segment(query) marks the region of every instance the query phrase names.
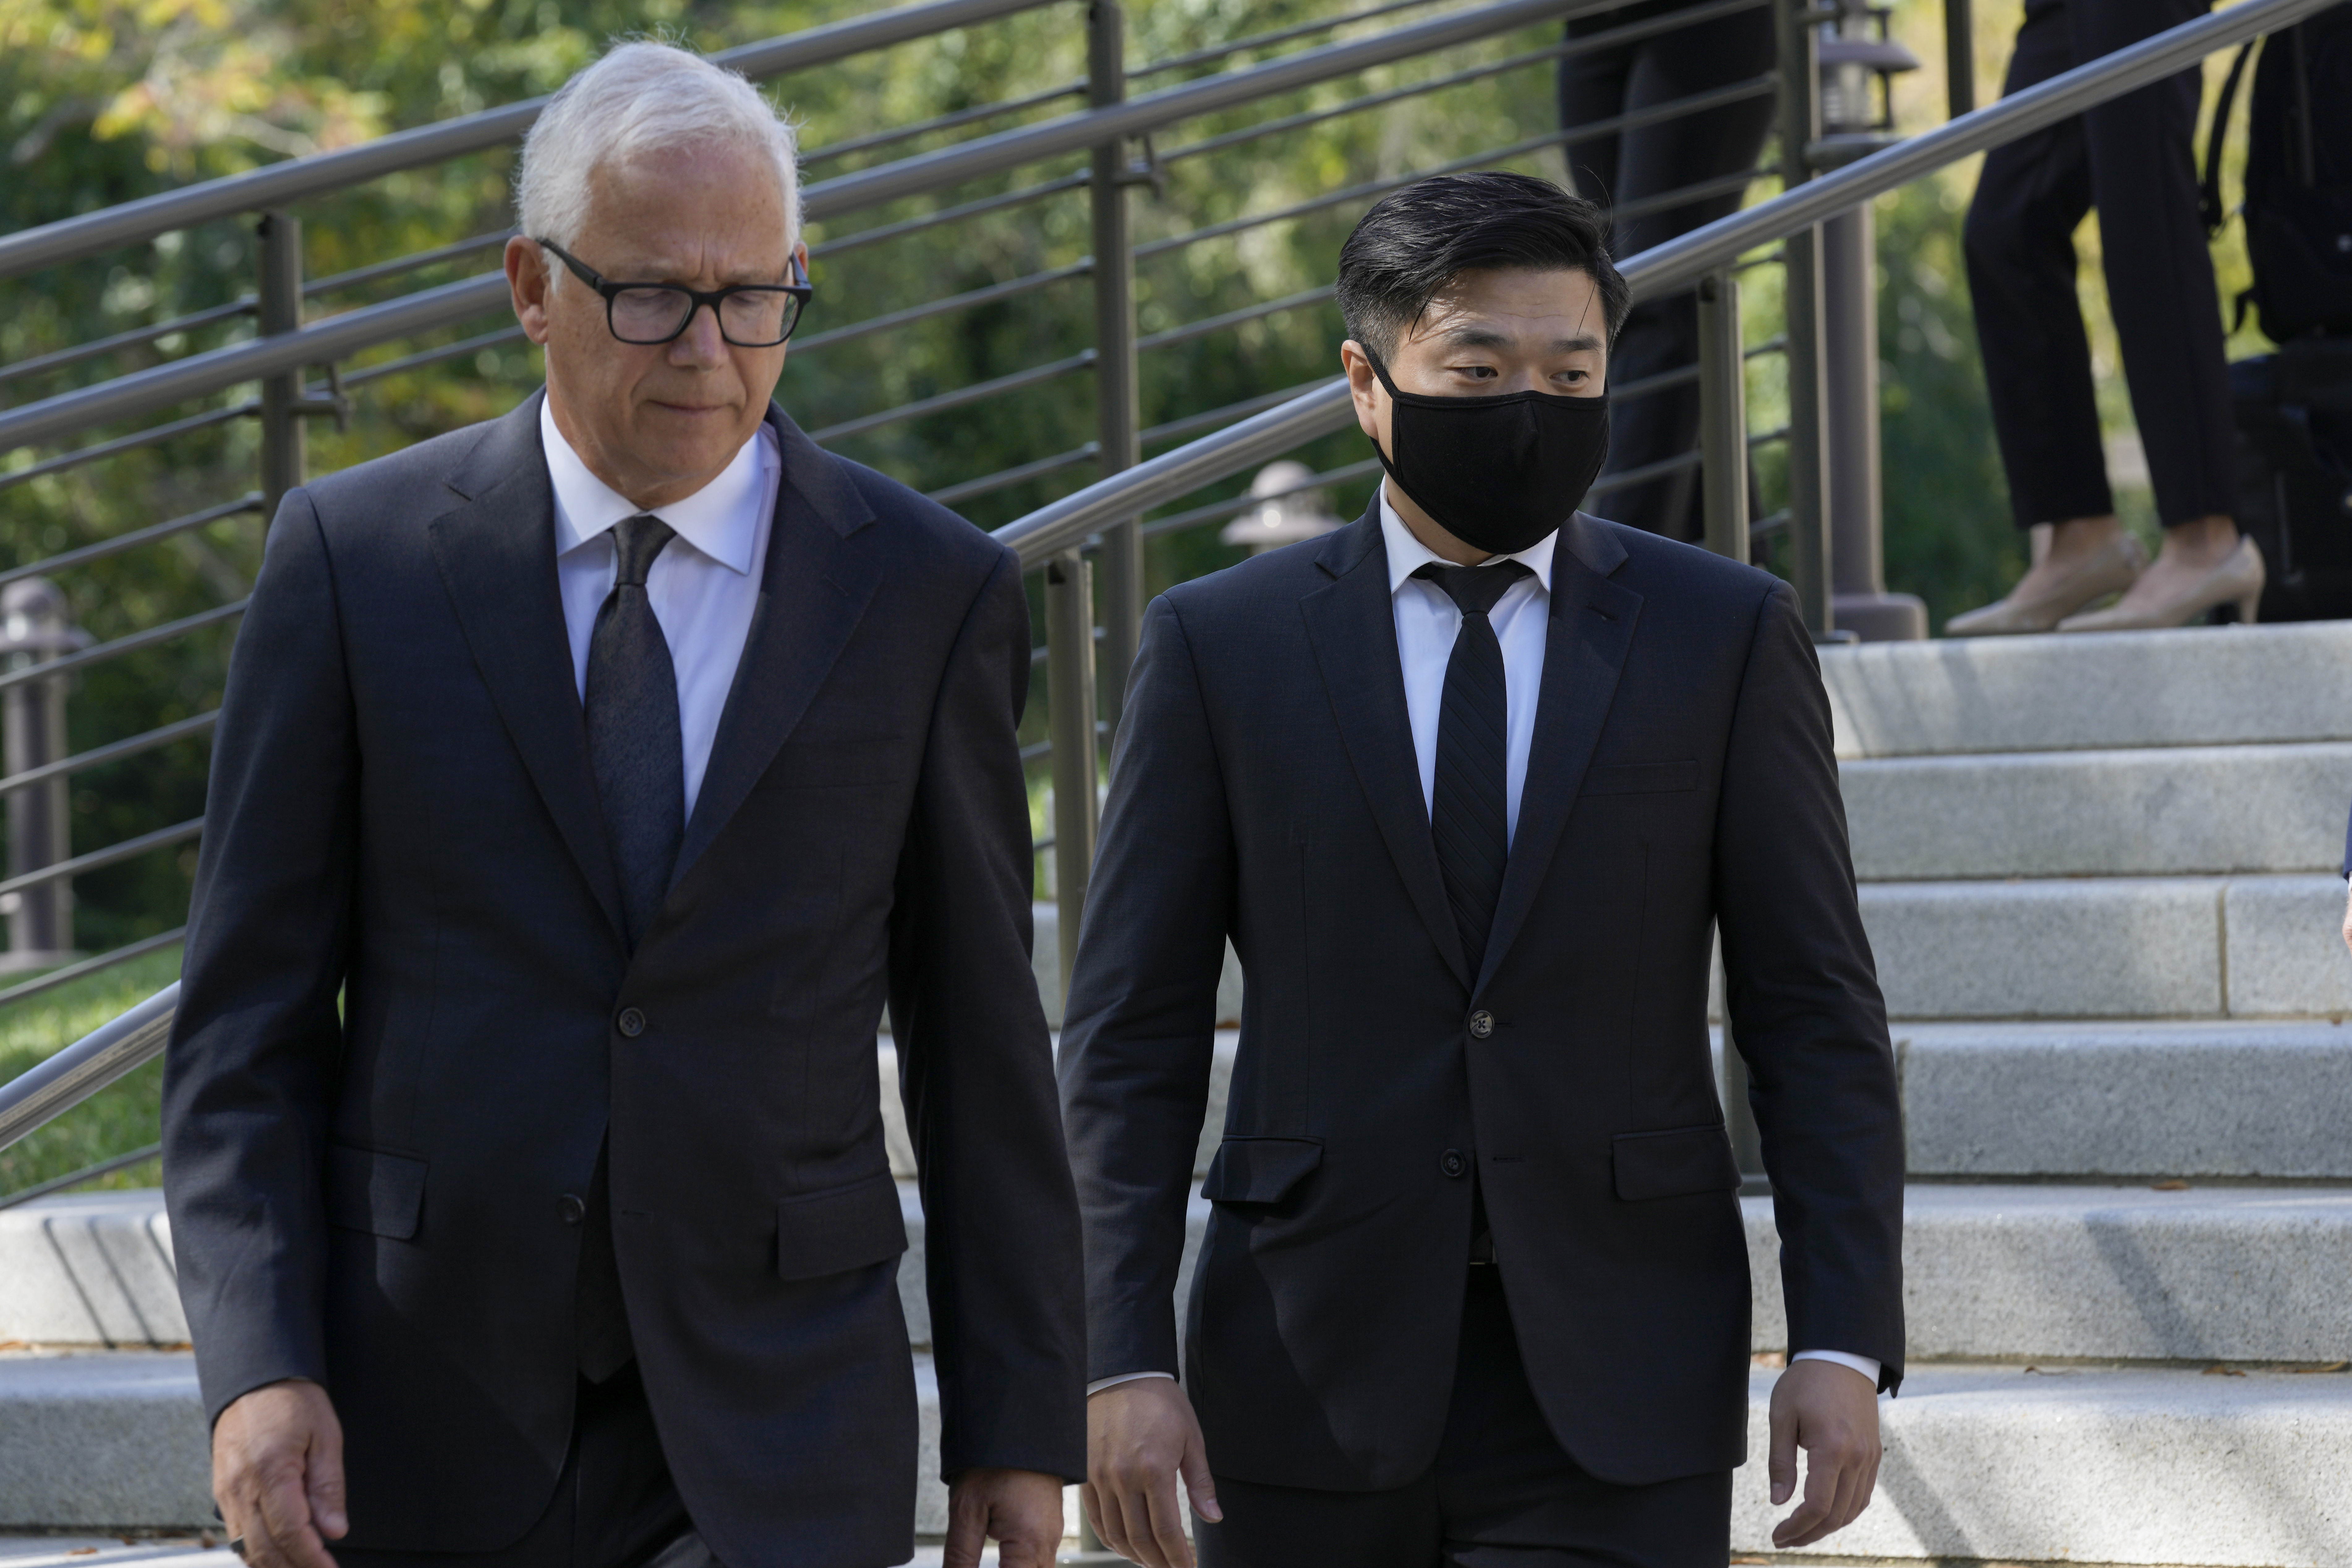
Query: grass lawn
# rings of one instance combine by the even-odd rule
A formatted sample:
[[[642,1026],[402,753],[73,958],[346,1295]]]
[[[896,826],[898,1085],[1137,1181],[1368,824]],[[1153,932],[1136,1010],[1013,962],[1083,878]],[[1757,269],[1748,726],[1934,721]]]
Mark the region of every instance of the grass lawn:
[[[162,1063],[158,1059],[0,1154],[0,1194],[16,1191],[153,1143],[158,1137]],[[182,949],[173,945],[0,1009],[0,1082],[8,1082],[177,978]],[[160,1161],[150,1160],[91,1182],[89,1189],[154,1186],[160,1183]]]

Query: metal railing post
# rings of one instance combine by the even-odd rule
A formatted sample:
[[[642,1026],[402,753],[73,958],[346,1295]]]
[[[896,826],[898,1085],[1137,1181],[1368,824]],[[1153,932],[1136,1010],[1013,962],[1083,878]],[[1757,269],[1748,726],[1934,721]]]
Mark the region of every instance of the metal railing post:
[[[1738,287],[1736,277],[1727,270],[1702,280],[1697,287],[1702,501],[1706,548],[1745,564],[1750,557],[1744,358]]]
[[[1129,174],[1125,140],[1116,139],[1093,149],[1090,178],[1098,461],[1104,477],[1134,466],[1139,459],[1139,371],[1135,321],[1133,246],[1128,197]],[[1116,726],[1138,643],[1143,603],[1143,563],[1139,520],[1131,516],[1105,527],[1099,556],[1103,577],[1100,695],[1104,716]],[[1119,103],[1126,96],[1123,10],[1117,0],[1093,0],[1088,12],[1089,103],[1098,109]]]
[[[1790,235],[1784,243],[1786,328],[1789,409],[1788,476],[1791,578],[1807,626],[1819,637],[1832,629],[1822,406],[1821,229],[1814,225]],[[1812,176],[1811,150],[1819,136],[1817,14],[1811,0],[1780,0],[1777,8],[1781,163],[1785,189],[1794,190]]]
[[[1045,566],[1049,730],[1051,744],[1060,982],[1066,997],[1075,959],[1094,851],[1097,821],[1096,695],[1091,567],[1076,550],[1067,550],[1048,560]]]
[[[1976,100],[1971,0],[1945,0],[1944,12],[1948,113],[1954,119],[1973,111]]]
[[[0,594],[0,653],[11,672],[49,663],[78,647],[82,641],[68,623],[66,595],[47,579],[32,578],[12,582]],[[66,699],[67,677],[23,681],[0,693],[0,731],[5,731],[5,768],[12,778],[67,757]],[[71,881],[61,879],[18,889],[0,901],[8,916],[9,950],[0,969],[46,968],[68,961],[74,948]],[[7,874],[13,880],[71,858],[68,783],[61,775],[13,790],[7,798],[8,839]]]
[[[265,515],[272,517],[286,492],[303,484],[305,475],[305,435],[301,408],[305,393],[305,372],[299,367],[262,382],[260,482]],[[282,211],[263,213],[257,225],[258,249],[257,329],[263,337],[297,332],[302,325],[302,274],[299,222]]]

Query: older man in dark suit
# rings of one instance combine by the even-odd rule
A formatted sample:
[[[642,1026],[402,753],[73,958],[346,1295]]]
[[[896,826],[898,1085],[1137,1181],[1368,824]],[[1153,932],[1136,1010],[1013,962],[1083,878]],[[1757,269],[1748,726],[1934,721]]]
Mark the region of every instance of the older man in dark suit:
[[[877,1568],[909,1555],[918,1449],[915,1375],[894,1276],[907,1239],[884,1146],[873,1041],[887,999],[922,1175],[953,1563],[975,1563],[985,1534],[1013,1562],[1043,1568],[1061,1537],[1060,1486],[1082,1463],[1077,1228],[1028,947],[1029,832],[1015,736],[1030,660],[1017,561],[950,512],[814,445],[770,400],[806,288],[790,131],[747,82],[675,48],[633,44],[575,78],[533,129],[507,265],[520,320],[547,353],[548,390],[507,416],[330,477],[286,497],[231,668],[165,1100],[166,1182],[226,1521],[254,1564],[634,1568],[640,1563]]]
[[[1091,1507],[1109,1544],[1155,1568],[1188,1561],[1175,1481],[1190,1482],[1204,1563],[1266,1568],[1320,1562],[1357,1568],[1721,1568],[1735,1467],[1746,1458],[1750,1291],[1735,1166],[1711,1071],[1706,1013],[1711,927],[1719,928],[1732,1012],[1775,1186],[1793,1362],[1773,1394],[1771,1482],[1782,1501],[1809,1454],[1803,1502],[1779,1528],[1783,1547],[1818,1541],[1867,1504],[1878,1458],[1875,1393],[1900,1381],[1902,1143],[1892,1054],[1851,873],[1823,687],[1789,588],[1751,568],[1575,511],[1606,450],[1606,352],[1626,302],[1592,205],[1523,175],[1433,178],[1384,200],[1342,249],[1339,283],[1357,413],[1390,477],[1355,525],[1175,589],[1151,606],[1125,711],[1060,1063],[1088,1254]],[[1214,1207],[1193,1281],[1181,1389],[1172,1290],[1210,1071],[1213,990],[1228,935],[1248,981],[1223,1137],[1202,1189]]]

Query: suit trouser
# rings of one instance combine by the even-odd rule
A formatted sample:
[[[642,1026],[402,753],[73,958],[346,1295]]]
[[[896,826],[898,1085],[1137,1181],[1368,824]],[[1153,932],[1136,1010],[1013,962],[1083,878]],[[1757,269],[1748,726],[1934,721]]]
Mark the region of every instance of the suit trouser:
[[[570,1453],[546,1509],[521,1540],[504,1549],[481,1552],[407,1552],[331,1547],[341,1568],[644,1568],[659,1557],[658,1568],[716,1568],[697,1537],[679,1542],[693,1528],[670,1475],[635,1363],[631,1363],[601,1385],[580,1379]]]
[[[1404,1488],[1368,1492],[1322,1491],[1215,1478],[1223,1523],[1193,1521],[1202,1568],[1297,1568],[1304,1563],[1388,1568],[1722,1568],[1728,1544],[1732,1474],[1715,1472],[1644,1486],[1615,1486],[1587,1474],[1559,1448],[1528,1385],[1498,1272],[1490,1266],[1471,1268],[1454,1393],[1436,1462],[1428,1475]]]
[[[2096,208],[2110,306],[2160,519],[2167,527],[2235,509],[2231,425],[2220,302],[2199,208],[2193,144],[2202,76],[2193,68],[1992,151],[1984,163],[1966,225],[1966,258],[1993,420],[2019,527],[2111,513],[2089,349],[2079,304],[2074,233],[2087,211]],[[2011,94],[2128,44],[2205,14],[2210,0],[2029,0],[2003,89]]]
[[[1578,192],[1612,210],[1612,252],[1620,259],[1727,215],[1740,204],[1739,191],[1662,209],[1638,209],[1675,190],[1754,168],[1773,120],[1774,99],[1769,92],[1737,103],[1571,143],[1565,152]],[[1772,14],[1761,8],[1684,27],[1643,41],[1562,58],[1559,77],[1560,119],[1567,130],[1750,79],[1774,68]],[[1608,474],[1621,473],[1691,452],[1698,441],[1699,392],[1695,381],[1612,404]],[[1612,390],[1641,379],[1696,364],[1696,300],[1686,291],[1633,310],[1613,346],[1608,379]],[[1601,516],[1674,538],[1696,540],[1703,532],[1696,469],[1687,467],[1671,476],[1610,492],[1591,508]],[[1567,23],[1570,40],[1690,6],[1696,0],[1649,0]]]

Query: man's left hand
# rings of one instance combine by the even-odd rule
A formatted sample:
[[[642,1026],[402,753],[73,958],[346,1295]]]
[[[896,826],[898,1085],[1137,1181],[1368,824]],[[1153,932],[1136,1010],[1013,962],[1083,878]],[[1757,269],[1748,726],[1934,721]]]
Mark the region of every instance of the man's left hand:
[[[943,1554],[944,1568],[974,1568],[979,1563],[984,1537],[999,1542],[1002,1568],[1053,1568],[1064,1531],[1063,1481],[1057,1476],[1012,1469],[974,1469],[959,1473],[950,1482],[950,1517]]]
[[[1775,1549],[1785,1551],[1810,1545],[1851,1523],[1870,1503],[1882,1453],[1875,1388],[1861,1373],[1833,1361],[1804,1360],[1792,1363],[1775,1384],[1770,1400],[1769,1474],[1771,1503],[1777,1508],[1796,1492],[1798,1449],[1807,1455],[1801,1505],[1774,1529]]]

